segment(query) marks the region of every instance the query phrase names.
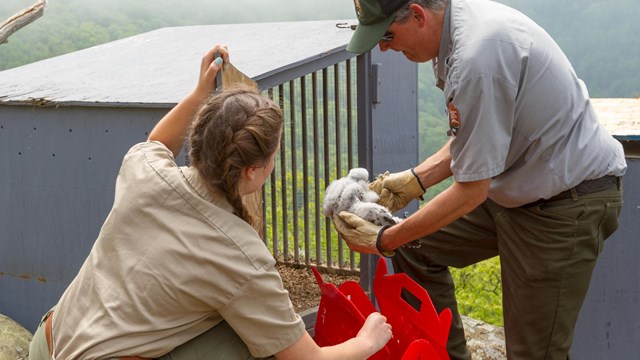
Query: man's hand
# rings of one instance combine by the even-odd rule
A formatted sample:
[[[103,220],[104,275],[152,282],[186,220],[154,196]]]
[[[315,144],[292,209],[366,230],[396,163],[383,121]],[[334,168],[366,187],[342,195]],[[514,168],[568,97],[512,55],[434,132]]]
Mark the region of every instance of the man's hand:
[[[368,185],[370,189],[378,194],[380,198],[378,204],[387,207],[392,213],[407,206],[410,201],[420,198],[426,191],[413,169],[409,169],[405,171],[391,174],[388,172],[377,176],[375,180]]]
[[[396,252],[390,251],[380,252],[377,247],[377,243],[379,236],[388,226],[382,226],[376,225],[350,212],[342,211],[337,215],[333,214],[333,221],[336,228],[351,250],[367,254],[374,254],[388,256],[393,256]]]

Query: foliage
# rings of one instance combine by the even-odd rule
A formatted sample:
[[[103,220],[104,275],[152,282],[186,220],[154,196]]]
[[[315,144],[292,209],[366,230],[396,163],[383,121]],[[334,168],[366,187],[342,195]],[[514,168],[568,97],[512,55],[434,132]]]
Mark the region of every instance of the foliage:
[[[579,77],[585,81],[592,97],[640,97],[640,74],[637,70],[640,59],[640,48],[637,41],[640,30],[640,8],[636,0],[618,0],[613,2],[590,0],[557,1],[501,0],[526,14],[543,27],[558,43],[572,63]]]
[[[8,43],[0,46],[0,71],[25,64],[167,26],[256,22],[353,18],[353,7],[349,0],[326,0],[320,8],[310,1],[298,1],[295,6],[252,0],[240,0],[228,3],[208,2],[201,0],[184,0],[177,5],[172,0],[140,1],[118,0],[50,0],[44,16],[10,37]],[[586,82],[592,97],[640,97],[640,72],[636,71],[640,57],[640,48],[637,44],[637,35],[640,31],[640,9],[635,0],[620,0],[612,3],[592,0],[566,1],[557,1],[499,0],[525,13],[547,30],[563,49],[573,64],[577,74]],[[5,19],[33,3],[33,0],[5,0],[0,3],[0,19]]]
[[[502,301],[502,291],[499,258],[495,257],[462,269],[451,268],[450,270],[456,287],[455,291],[458,303],[460,313],[473,318],[478,319],[497,326],[503,326]]]

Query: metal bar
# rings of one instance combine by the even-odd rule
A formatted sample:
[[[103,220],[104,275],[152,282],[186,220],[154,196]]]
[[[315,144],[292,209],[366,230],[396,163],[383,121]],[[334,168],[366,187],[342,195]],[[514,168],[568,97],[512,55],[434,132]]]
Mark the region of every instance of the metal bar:
[[[357,98],[358,150],[358,166],[365,168],[371,173],[373,169],[372,108],[372,100],[370,76],[371,74],[371,53],[370,52],[357,56],[357,87],[359,90]],[[370,293],[370,298],[375,304],[375,298],[372,289],[373,277],[375,272],[376,262],[376,258],[371,255],[361,254],[360,259],[360,284],[366,292]]]
[[[267,193],[267,186],[266,182],[264,183],[262,187],[262,192],[263,196],[262,201],[262,229],[263,239],[262,239],[265,245],[268,246],[268,242],[267,241],[268,237],[267,228],[267,208],[266,204],[265,197]]]
[[[275,168],[270,177],[271,187],[270,195],[271,197],[271,221],[272,227],[271,231],[272,245],[272,252],[273,256],[277,259],[279,255],[278,244],[279,243],[278,236],[278,227],[277,204],[277,190],[276,185],[277,181],[277,177]],[[270,99],[273,100],[274,96],[273,88],[269,88],[267,92]]]
[[[281,181],[282,219],[282,233],[283,253],[283,257],[285,261],[289,260],[288,244],[289,240],[288,231],[288,212],[287,189],[287,166],[286,149],[283,145],[281,148],[281,153],[280,170],[281,176],[280,183]],[[278,103],[281,108],[284,108],[284,85],[280,84],[278,87]],[[281,140],[284,145],[285,142],[286,130]]]
[[[301,116],[302,138],[302,148],[303,184],[303,200],[304,215],[303,213],[304,221],[304,238],[305,264],[310,265],[310,232],[309,223],[310,215],[309,202],[310,198],[309,193],[309,167],[308,163],[309,159],[308,152],[308,144],[307,140],[309,137],[307,126],[307,106],[306,95],[307,91],[306,76],[300,77],[301,89]]]
[[[299,229],[298,218],[299,214],[298,207],[298,198],[297,194],[298,192],[297,177],[298,173],[297,166],[297,158],[296,154],[298,150],[296,142],[297,137],[296,134],[296,122],[295,89],[295,84],[293,80],[289,82],[289,104],[290,108],[291,146],[291,170],[292,178],[291,182],[292,192],[293,232],[294,256],[294,261],[298,263],[300,259],[299,248]]]
[[[322,71],[322,80],[323,112],[324,157],[324,180],[325,178],[324,186],[326,187],[330,181],[330,148],[329,125],[328,77],[328,69],[324,68]],[[333,264],[331,230],[331,221],[325,217],[325,233],[327,266],[332,268]]]
[[[363,135],[356,120],[354,104],[359,100],[355,95],[357,78],[353,75],[358,68],[353,61],[346,61],[321,70],[269,90],[269,96],[276,99],[286,116],[280,158],[272,175],[270,186],[265,185],[265,193],[269,192],[270,199],[266,199],[272,208],[263,210],[266,221],[265,234],[269,223],[273,242],[274,257],[287,262],[303,263],[301,256],[304,251],[304,264],[317,266],[328,271],[360,271],[357,260],[362,257],[349,250],[341,240],[336,244],[336,234],[330,218],[324,216],[322,209],[323,187],[353,168],[359,153],[364,150],[358,147],[358,138]],[[315,244],[315,258],[311,255]],[[301,199],[303,203],[297,207]]]
[[[341,134],[340,109],[340,94],[339,67],[337,63],[333,67],[334,93],[334,106],[335,126],[336,172],[336,178],[340,178],[342,175],[342,164],[341,157],[342,159]],[[339,268],[343,268],[344,264],[344,246],[343,241],[338,240],[338,264]]]
[[[354,148],[353,139],[353,122],[352,109],[353,105],[352,98],[352,79],[351,68],[352,64],[349,58],[346,62],[346,99],[347,121],[347,147],[348,169],[353,169],[353,146]],[[349,251],[349,257],[350,269],[355,271],[356,267],[356,257],[354,251]]]
[[[347,152],[348,160],[348,168],[351,169],[353,168],[353,158],[354,160],[353,151],[353,122],[352,109],[353,105],[352,96],[353,96],[352,89],[352,79],[351,68],[352,64],[350,58],[346,62],[346,98],[347,120],[347,130],[348,148]]]
[[[321,233],[321,216],[320,218],[321,210],[320,186],[319,165],[319,138],[318,119],[319,121],[318,109],[317,72],[312,72],[312,86],[313,108],[313,128],[314,150],[314,185],[315,207],[316,243],[316,264],[322,264]]]

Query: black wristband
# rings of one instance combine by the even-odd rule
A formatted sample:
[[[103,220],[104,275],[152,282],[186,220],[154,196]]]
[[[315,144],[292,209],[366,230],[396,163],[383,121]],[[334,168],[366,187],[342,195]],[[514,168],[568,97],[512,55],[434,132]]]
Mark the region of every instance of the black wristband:
[[[385,251],[381,249],[380,245],[380,241],[383,231],[390,227],[390,225],[384,225],[378,232],[376,240],[376,248],[381,255],[387,258],[390,258],[396,255],[396,252],[393,250]]]
[[[410,169],[412,174],[414,175],[417,180],[418,183],[423,191],[426,192],[426,188],[423,185],[420,179],[416,173],[415,172],[414,168],[413,167]],[[424,200],[423,194],[418,197],[421,201],[425,201]]]
[[[416,173],[413,167],[409,170],[411,170],[411,172],[415,177],[416,178],[418,183],[422,189],[422,190],[426,192],[426,188],[423,185],[419,177]]]

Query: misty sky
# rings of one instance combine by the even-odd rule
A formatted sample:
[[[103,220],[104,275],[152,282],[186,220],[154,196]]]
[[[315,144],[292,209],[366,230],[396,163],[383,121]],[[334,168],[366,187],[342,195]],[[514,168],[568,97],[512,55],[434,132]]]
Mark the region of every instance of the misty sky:
[[[61,5],[75,4],[80,8],[88,8],[87,18],[93,18],[100,17],[100,11],[117,11],[131,13],[149,18],[159,15],[169,13],[184,17],[186,21],[196,23],[217,23],[221,22],[232,23],[308,20],[322,20],[355,18],[353,0],[178,0],[48,0],[47,12],[58,12]],[[0,19],[4,20],[21,10],[35,3],[37,0],[0,0]]]

